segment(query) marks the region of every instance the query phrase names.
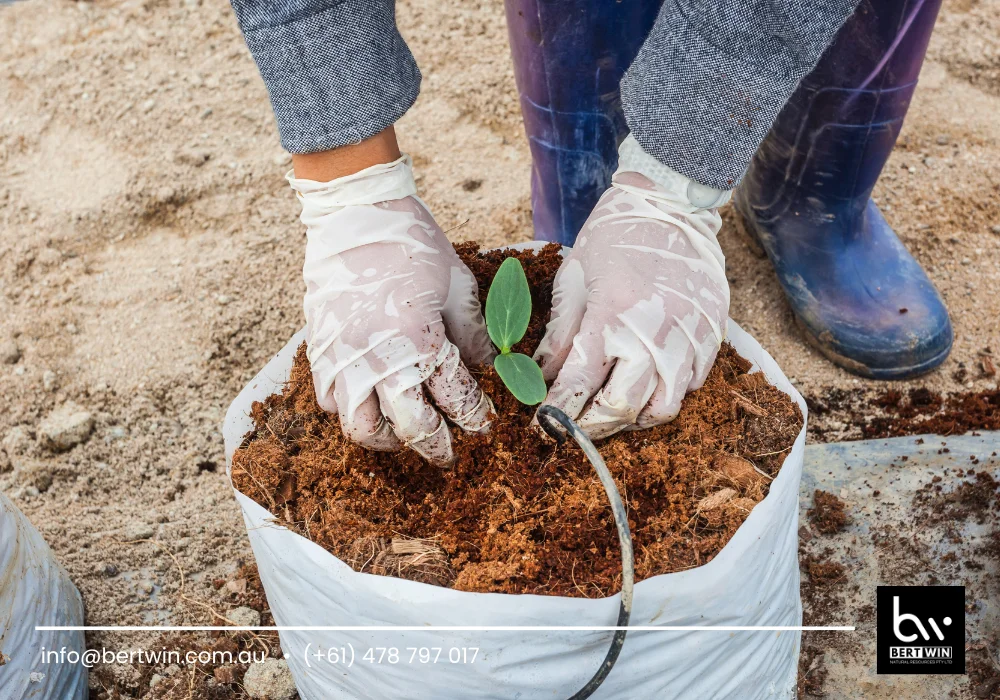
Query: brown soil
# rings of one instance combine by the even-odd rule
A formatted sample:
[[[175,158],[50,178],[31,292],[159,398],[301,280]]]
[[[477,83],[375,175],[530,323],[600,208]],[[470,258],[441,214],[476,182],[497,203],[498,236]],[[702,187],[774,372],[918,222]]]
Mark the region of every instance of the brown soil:
[[[970,469],[965,473],[960,466],[950,478],[958,481],[958,485],[945,491],[942,487],[942,478],[936,476],[919,491],[914,500],[914,509],[919,511],[929,524],[951,521],[961,521],[971,517],[982,523],[986,522],[996,498],[999,484],[989,472]]]
[[[807,555],[801,559],[800,563],[805,571],[811,584],[818,586],[828,586],[836,584],[844,580],[846,576],[846,567],[841,563],[828,559],[829,552],[822,555]]]
[[[966,661],[971,688],[975,698],[986,700],[995,700],[1000,697],[1000,671],[998,671],[996,662],[990,658],[990,649],[984,646],[974,646],[967,650],[967,656]]]
[[[530,424],[534,410],[515,401],[490,367],[477,368],[481,385],[494,401],[500,418],[487,436],[453,432],[457,463],[449,471],[430,466],[412,452],[378,453],[364,450],[343,437],[336,417],[322,411],[317,405],[304,349],[300,349],[284,391],[252,406],[255,427],[234,456],[232,474],[237,488],[277,515],[289,526],[360,570],[413,579],[468,591],[587,596],[607,596],[620,588],[620,552],[612,516],[599,480],[577,446],[544,440]],[[635,547],[637,579],[694,567],[708,562],[722,549],[763,496],[802,426],[802,414],[788,396],[770,385],[761,374],[746,374],[751,365],[726,344],[703,388],[687,396],[678,417],[670,425],[613,437],[598,445],[628,508]],[[541,338],[550,307],[551,281],[560,261],[557,245],[519,254],[533,293],[533,312],[527,335],[514,349],[530,354]],[[481,299],[506,252],[479,253],[474,243],[458,249],[480,282]]]
[[[864,438],[878,438],[920,434],[937,434],[946,436],[980,430],[1000,430],[1000,390],[992,390],[953,395],[946,398],[926,389],[912,389],[905,396],[900,392],[892,389],[873,401],[882,414],[869,420],[862,430]]]
[[[825,442],[883,438],[925,434],[954,435],[987,430],[1000,430],[1000,391],[996,388],[943,395],[926,387],[915,387],[904,391],[897,389],[874,391],[870,389],[830,389],[819,395],[809,393],[805,396],[810,415],[809,437],[814,441]]]
[[[848,524],[848,517],[846,513],[846,505],[840,498],[828,492],[818,490],[814,491],[814,506],[807,512],[810,521],[817,531],[823,534],[833,534],[843,529]]]
[[[822,546],[816,534],[831,536],[843,531],[850,521],[845,502],[834,494],[816,489],[813,496],[813,507],[807,511],[808,525],[803,525],[799,532],[799,558],[802,575],[800,587],[803,604],[803,625],[840,624],[838,619],[848,608],[844,600],[844,586],[851,585],[848,567],[834,559],[835,554],[831,548]],[[827,694],[824,688],[827,679],[824,651],[843,642],[843,638],[832,632],[812,632],[803,636],[803,646],[799,657],[798,692],[799,697],[821,697]]]

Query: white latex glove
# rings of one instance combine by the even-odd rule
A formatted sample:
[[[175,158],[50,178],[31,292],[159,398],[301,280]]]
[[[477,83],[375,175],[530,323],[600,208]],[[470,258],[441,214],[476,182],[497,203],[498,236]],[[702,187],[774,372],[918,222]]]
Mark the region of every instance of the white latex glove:
[[[435,464],[446,464],[453,460],[450,433],[437,407],[458,426],[468,431],[486,431],[494,409],[463,363],[488,363],[494,355],[482,315],[475,280],[417,195],[408,155],[390,164],[378,165],[328,183],[288,178],[302,205],[301,219],[308,229],[303,273],[307,289],[304,300],[308,350],[318,402],[325,410],[338,413],[345,436],[373,450],[395,450],[407,445]]]
[[[620,163],[610,187],[600,199],[555,277],[552,314],[536,356],[547,381],[555,379],[544,403],[561,408],[593,438],[602,438],[626,428],[641,429],[668,422],[677,415],[684,394],[703,385],[724,337],[730,299],[723,254],[716,237],[722,222],[716,210],[729,199],[730,193],[705,187],[662,165],[629,136],[620,147]]]

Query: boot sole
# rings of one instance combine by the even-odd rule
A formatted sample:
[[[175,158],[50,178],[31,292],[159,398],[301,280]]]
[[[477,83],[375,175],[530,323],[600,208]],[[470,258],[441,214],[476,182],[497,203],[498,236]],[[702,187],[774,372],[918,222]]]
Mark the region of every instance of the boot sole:
[[[872,368],[858,361],[840,354],[833,350],[828,343],[812,333],[793,310],[793,316],[800,331],[808,343],[833,363],[855,374],[869,378],[881,380],[900,380],[918,377],[935,369],[944,362],[951,350],[951,344],[943,351],[934,357],[912,366],[891,368]]]

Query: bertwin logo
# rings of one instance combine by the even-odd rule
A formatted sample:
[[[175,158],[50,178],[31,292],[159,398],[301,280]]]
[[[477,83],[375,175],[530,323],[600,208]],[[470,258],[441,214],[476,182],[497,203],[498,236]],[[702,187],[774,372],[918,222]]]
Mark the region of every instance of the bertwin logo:
[[[877,591],[877,674],[963,674],[965,670],[965,592],[963,586],[878,586]]]

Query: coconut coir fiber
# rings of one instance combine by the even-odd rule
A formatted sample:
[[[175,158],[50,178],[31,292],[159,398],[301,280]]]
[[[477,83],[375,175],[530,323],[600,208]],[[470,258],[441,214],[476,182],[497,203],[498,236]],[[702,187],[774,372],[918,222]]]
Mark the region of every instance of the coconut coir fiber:
[[[607,498],[593,468],[574,444],[559,445],[541,437],[530,424],[535,409],[515,401],[490,366],[472,370],[496,406],[498,417],[487,435],[468,434],[452,428],[456,464],[447,471],[430,465],[410,451],[383,453],[368,451],[344,439],[336,416],[323,412],[317,404],[304,348],[300,348],[285,390],[252,407],[254,427],[233,458],[232,477],[237,488],[276,515],[283,524],[327,549],[359,571],[397,576],[468,591],[596,597],[610,595],[620,588],[621,563],[619,545]],[[692,568],[709,562],[727,543],[767,491],[802,426],[802,414],[790,397],[770,385],[762,374],[747,374],[750,364],[725,343],[703,388],[689,394],[674,422],[647,431],[622,433],[598,444],[628,509],[635,550],[637,579]],[[538,252],[514,252],[524,266],[532,293],[533,308],[528,333],[513,350],[531,354],[542,337],[550,309],[553,277],[561,261],[558,246],[550,245]],[[476,244],[462,244],[458,251],[478,279],[480,299],[484,301],[494,273],[510,251],[479,253]]]

